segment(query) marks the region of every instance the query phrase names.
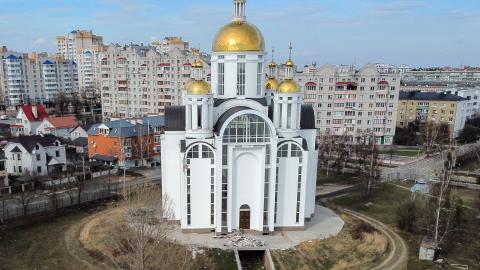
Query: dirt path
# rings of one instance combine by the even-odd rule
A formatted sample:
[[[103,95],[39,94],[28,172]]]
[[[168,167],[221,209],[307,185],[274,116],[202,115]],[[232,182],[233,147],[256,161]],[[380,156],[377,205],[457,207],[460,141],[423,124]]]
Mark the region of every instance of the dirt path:
[[[343,208],[338,208],[343,212],[370,224],[385,235],[388,238],[390,247],[391,247],[390,253],[386,259],[381,263],[371,270],[389,270],[406,269],[407,265],[408,257],[408,253],[407,246],[403,239],[394,231],[386,225],[377,220],[367,216],[351,210]]]
[[[103,269],[115,269],[109,262],[95,258],[95,257],[90,255],[79,240],[80,234],[86,225],[101,216],[107,215],[116,210],[114,209],[108,209],[97,213],[91,216],[85,218],[68,229],[65,233],[64,239],[65,243],[66,251],[71,257],[78,261],[80,267],[77,269],[86,269],[90,270]]]

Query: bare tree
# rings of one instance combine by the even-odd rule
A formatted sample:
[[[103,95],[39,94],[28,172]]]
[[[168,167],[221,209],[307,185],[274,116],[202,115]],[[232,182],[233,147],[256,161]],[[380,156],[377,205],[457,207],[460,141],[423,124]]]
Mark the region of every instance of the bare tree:
[[[378,161],[378,149],[376,144],[376,140],[373,134],[370,135],[362,136],[355,146],[355,151],[356,163],[358,172],[358,176],[362,183],[364,190],[364,194],[367,198],[370,196],[372,188],[376,186],[380,180],[380,171]]]
[[[33,191],[30,189],[23,189],[23,191],[16,196],[16,200],[21,204],[23,212],[24,217],[25,216],[29,214],[29,207],[32,202],[37,196],[37,194]]]
[[[329,133],[331,132],[325,132],[322,136],[321,134],[320,143],[321,150],[319,153],[320,157],[320,162],[323,163],[326,168],[326,175],[328,178],[329,172],[329,162],[332,156],[332,152],[334,147],[334,141],[333,136]]]
[[[433,239],[436,249],[438,249],[448,234],[454,230],[451,223],[454,211],[451,211],[450,195],[450,184],[456,161],[456,154],[455,149],[452,145],[448,151],[441,151],[441,156],[444,162],[439,174],[439,180],[440,182],[434,192],[434,198],[435,205],[433,223]]]
[[[136,187],[120,206],[125,209],[120,222],[114,220],[113,231],[112,229],[109,245],[114,251],[116,261],[121,268],[134,269],[198,269],[188,252],[182,251],[175,245],[166,240],[168,233],[173,229],[172,224],[165,219],[171,217],[171,212],[167,198],[162,200],[161,195],[161,190],[158,186],[151,184],[147,184]]]
[[[448,124],[442,123],[436,123],[432,121],[428,121],[421,126],[420,132],[427,156],[429,156],[433,153],[441,149],[442,148],[437,146],[450,142],[451,137]]]
[[[343,135],[339,137],[339,141],[336,145],[335,143],[336,155],[336,163],[338,164],[342,164],[341,167],[341,171],[344,175],[346,166],[350,158],[351,153],[352,149],[352,144],[348,141],[348,137],[345,133]]]

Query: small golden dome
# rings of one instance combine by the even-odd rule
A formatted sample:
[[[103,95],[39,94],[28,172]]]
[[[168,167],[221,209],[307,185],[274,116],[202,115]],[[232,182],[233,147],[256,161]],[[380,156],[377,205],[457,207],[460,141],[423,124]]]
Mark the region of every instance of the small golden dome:
[[[293,67],[294,66],[294,62],[290,59],[288,60],[287,61],[285,65],[288,67]]]
[[[203,68],[203,63],[200,61],[194,60],[194,61],[191,65],[192,68]]]
[[[268,65],[269,67],[273,68],[277,66],[276,62],[272,60]]]
[[[187,94],[200,94],[198,95],[206,94],[210,94],[211,92],[211,85],[206,82],[202,80],[192,80],[186,84]]]
[[[298,84],[294,81],[291,79],[285,79],[284,81],[279,84],[277,91],[279,93],[289,94],[294,93],[298,93],[300,92],[300,88]]]
[[[277,91],[279,84],[279,83],[276,79],[272,78],[270,78],[265,82],[265,86],[266,90],[268,90]]]
[[[215,37],[213,42],[212,49],[215,52],[226,52],[249,51],[264,51],[264,39],[259,29],[255,26],[245,21],[233,21],[220,29],[217,33]]]

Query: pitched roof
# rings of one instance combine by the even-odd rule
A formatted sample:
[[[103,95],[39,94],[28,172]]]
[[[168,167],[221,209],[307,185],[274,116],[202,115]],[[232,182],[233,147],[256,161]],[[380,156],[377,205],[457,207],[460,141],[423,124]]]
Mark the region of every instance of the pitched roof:
[[[59,140],[60,142],[60,139],[55,136],[51,134],[46,134],[42,136],[41,135],[21,136],[13,138],[10,142],[13,143],[18,143],[22,145],[28,152],[32,152],[32,151],[38,143],[39,144],[45,147],[52,146],[54,146],[55,141]]]
[[[466,100],[468,99],[450,93],[438,92],[419,92],[413,91],[409,92],[405,91],[400,91],[399,98],[401,100],[431,100],[452,101],[461,101]]]
[[[74,116],[66,116],[64,117],[51,117],[47,119],[46,120],[52,124],[55,128],[74,128],[78,126],[78,122],[76,117]]]
[[[154,127],[164,127],[165,125],[165,117],[163,116],[147,116],[149,117],[145,117],[141,120],[144,125],[148,125]]]
[[[143,125],[139,124],[140,125],[135,125],[131,123],[124,119],[120,119],[122,120],[119,120],[108,122],[101,124],[96,124],[91,126],[88,130],[88,134],[91,135],[96,135],[100,132],[98,128],[100,125],[104,125],[109,128],[109,132],[108,136],[113,137],[134,137],[139,135],[139,130],[142,129]],[[145,130],[144,134],[148,133]]]
[[[69,145],[81,147],[84,147],[88,145],[88,139],[83,137],[80,137],[70,142]]]
[[[46,111],[43,105],[39,104],[35,105],[22,105],[20,108],[26,116],[27,118],[30,122],[35,121],[41,121],[49,117],[48,113]],[[37,112],[37,116],[36,118],[31,109],[35,106],[36,106]]]

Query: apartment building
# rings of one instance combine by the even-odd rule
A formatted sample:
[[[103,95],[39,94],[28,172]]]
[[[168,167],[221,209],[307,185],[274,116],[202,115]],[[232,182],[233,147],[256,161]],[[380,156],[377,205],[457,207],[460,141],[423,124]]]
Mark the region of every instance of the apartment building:
[[[467,116],[466,110],[467,108],[468,99],[448,92],[437,93],[435,92],[400,92],[397,116],[397,127],[408,127],[409,123],[422,124],[429,122],[438,123],[445,123],[449,125],[450,131],[452,137],[457,137],[464,126]]]
[[[406,71],[402,78],[402,81],[407,82],[427,82],[431,83],[440,82],[444,83],[447,82],[451,83],[472,82],[480,82],[480,68],[474,67],[465,67],[461,68],[435,68],[417,69],[413,69]]]
[[[181,37],[166,37],[159,41],[153,41],[151,46],[155,47],[156,51],[162,54],[167,54],[175,48],[176,48],[183,51],[184,50],[189,50],[189,43],[184,41]]]
[[[191,64],[195,60],[202,61],[204,68],[204,72],[210,80],[210,69],[207,55],[201,54],[196,50],[181,50],[175,47],[168,53],[159,53],[152,46],[131,45],[125,46],[111,45],[105,51],[100,53],[100,61],[99,68],[102,108],[104,121],[125,118],[140,118],[144,116],[163,114],[166,106],[181,104],[184,86],[191,78]]]
[[[74,30],[66,35],[56,36],[57,53],[67,59],[70,59],[76,62],[78,66],[78,78],[80,91],[85,94],[88,98],[94,98],[97,93],[98,86],[96,78],[96,65],[98,58],[98,53],[104,49],[103,41],[103,37],[95,35],[91,31],[81,30]]]
[[[10,51],[0,52],[0,90],[3,104],[7,106],[14,106],[30,102],[35,102],[52,101],[58,93],[74,93],[78,92],[78,79],[77,66],[74,61],[65,59],[60,56],[51,57],[44,53],[27,55],[29,54]]]
[[[313,66],[307,66],[302,71],[295,74],[294,79],[303,89],[305,104],[311,104],[314,108],[316,120],[316,126],[319,136],[326,134],[331,134],[335,136],[345,136],[352,144],[363,135],[374,134],[378,144],[387,145],[392,144],[395,132],[396,109],[398,102],[398,96],[400,85],[400,75],[397,70],[383,69],[377,68],[375,64],[368,64],[359,69],[352,66],[336,66],[327,64],[318,68]],[[282,70],[280,77],[284,74]]]

